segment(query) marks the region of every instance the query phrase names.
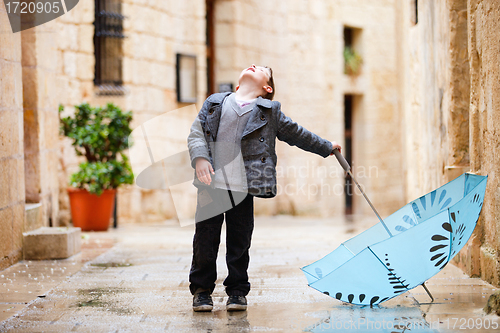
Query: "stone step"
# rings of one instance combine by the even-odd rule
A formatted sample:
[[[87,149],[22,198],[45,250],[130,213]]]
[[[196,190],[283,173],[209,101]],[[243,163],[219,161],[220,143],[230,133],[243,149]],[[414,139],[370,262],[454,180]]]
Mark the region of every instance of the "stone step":
[[[64,259],[80,252],[81,248],[81,229],[73,227],[42,227],[29,232],[23,233],[24,243],[23,249],[24,253],[24,260],[30,260]]]
[[[25,206],[25,223],[24,230],[33,230],[40,226],[40,214],[42,204],[40,203],[26,203]]]

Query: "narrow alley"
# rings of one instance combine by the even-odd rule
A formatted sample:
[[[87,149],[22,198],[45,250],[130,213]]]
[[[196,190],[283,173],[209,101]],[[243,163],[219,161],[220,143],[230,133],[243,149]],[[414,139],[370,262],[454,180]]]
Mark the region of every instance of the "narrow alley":
[[[500,320],[496,315],[485,315],[482,309],[488,298],[496,289],[482,280],[468,277],[452,263],[425,284],[436,299],[434,304],[420,287],[373,308],[349,305],[309,288],[300,268],[318,259],[337,247],[341,243],[376,223],[375,219],[363,219],[354,223],[341,219],[317,219],[280,216],[256,219],[249,272],[252,289],[248,297],[249,305],[247,312],[225,312],[226,297],[222,284],[226,273],[223,240],[218,260],[218,284],[214,294],[214,311],[207,313],[194,313],[191,308],[192,297],[189,292],[187,280],[191,258],[192,226],[182,228],[175,224],[124,225],[104,233],[84,233],[82,253],[65,260],[53,261],[22,261],[2,272],[0,276],[0,332],[248,332],[261,331],[284,332],[326,332],[330,331],[379,332],[456,332],[465,329],[469,332],[498,332]]]

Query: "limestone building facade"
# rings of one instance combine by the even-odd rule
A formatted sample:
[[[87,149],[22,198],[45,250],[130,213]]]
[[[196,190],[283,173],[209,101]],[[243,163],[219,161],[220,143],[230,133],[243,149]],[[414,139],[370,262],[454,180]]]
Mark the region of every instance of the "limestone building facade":
[[[73,105],[83,101],[99,106],[110,100],[135,114],[133,128],[159,115],[186,106],[176,100],[176,53],[195,55],[197,63],[197,110],[208,93],[217,92],[223,86],[236,87],[240,71],[251,63],[264,64],[274,69],[277,94],[275,98],[281,102],[285,113],[307,128],[328,139],[345,143],[344,105],[347,97],[353,100],[350,112],[353,118],[352,161],[360,181],[384,214],[402,205],[401,141],[397,132],[387,130],[398,117],[396,44],[394,26],[396,12],[392,2],[346,1],[257,1],[216,0],[218,1],[149,2],[123,1],[121,9],[125,18],[123,25],[123,83],[128,92],[123,96],[97,96],[94,81],[95,52],[92,39],[94,28],[93,2],[80,3],[77,8],[53,22],[57,32],[58,83],[61,88],[60,101],[70,114]],[[334,158],[324,159],[281,143],[278,147],[280,196],[270,200],[257,200],[257,212],[261,214],[289,213],[322,216],[343,215],[345,210],[344,175]],[[133,186],[119,190],[119,220],[124,222],[159,221],[175,217],[176,212],[169,190],[146,190]],[[351,41],[363,58],[361,73],[357,75],[344,75],[344,33],[345,29],[353,31]],[[63,184],[77,166],[79,160],[71,153],[71,148],[63,139],[59,184]],[[352,194],[351,213],[364,214],[369,208],[351,185]],[[69,215],[65,186],[60,186],[61,222],[68,223]],[[373,14],[374,10],[388,19],[382,25]],[[377,195],[382,190],[385,196]]]
[[[487,194],[479,226],[457,261],[467,271],[499,286],[499,243],[497,159],[498,131],[498,38],[499,6],[495,0],[291,0],[287,1],[241,0],[197,0],[179,1],[98,0],[80,2],[72,11],[50,22],[15,34],[11,32],[4,4],[0,2],[0,255],[0,270],[22,257],[22,233],[43,225],[67,225],[71,222],[66,191],[70,174],[76,170],[80,161],[68,141],[58,135],[58,104],[64,105],[63,116],[72,114],[75,105],[86,102],[96,106],[111,102],[135,113],[132,127],[136,128],[169,112],[194,104],[175,115],[174,124],[190,123],[209,93],[235,88],[240,71],[253,63],[273,67],[276,86],[275,100],[281,101],[283,111],[300,124],[327,139],[339,142],[353,167],[353,173],[383,217],[387,216],[406,203],[467,171],[490,175]],[[374,214],[333,157],[325,159],[278,142],[278,197],[256,200],[256,214],[295,214],[327,217]],[[173,221],[178,213],[172,199],[175,190],[147,190],[134,185],[121,188],[118,195],[118,221],[122,223]],[[179,54],[195,60],[190,99],[179,102],[176,67]],[[107,31],[97,23],[112,18],[120,28],[109,45],[100,43],[95,31]],[[182,146],[185,139],[173,132],[158,136],[158,141]],[[186,195],[182,214],[194,215],[194,198]],[[111,56],[117,61],[106,63],[102,56]]]
[[[0,6],[0,166],[0,269],[8,266],[22,258],[22,233],[46,225],[57,225],[59,217],[59,185],[57,179],[59,151],[57,99],[55,74],[56,60],[50,26],[42,26],[14,34],[11,29],[4,2]]]
[[[500,285],[500,265],[499,180],[498,129],[500,125],[499,95],[499,35],[500,5],[499,1],[479,0],[458,0],[442,1],[422,0],[418,1],[406,1],[399,3],[401,40],[400,57],[402,61],[403,85],[403,128],[405,147],[403,156],[407,199],[411,200],[432,190],[455,178],[465,171],[488,176],[488,184],[481,215],[473,235],[465,247],[455,258],[455,262],[471,276],[480,277],[496,286]]]
[[[242,68],[253,62],[271,66],[275,74],[276,90],[275,99],[282,103],[282,110],[295,121],[325,138],[341,143],[353,167],[354,173],[382,214],[389,214],[403,204],[403,176],[401,164],[402,142],[398,127],[391,125],[399,122],[398,76],[397,45],[395,24],[397,17],[394,1],[301,1],[216,1],[216,52],[216,82],[230,82],[234,84]],[[259,210],[272,214],[279,213],[311,214],[325,217],[343,215],[347,209],[352,214],[373,214],[359,192],[352,184],[347,188],[353,200],[345,199],[343,171],[334,158],[324,159],[278,142],[280,196],[275,199],[258,202]],[[355,75],[344,74],[344,46],[351,46],[361,55],[363,62],[360,72]]]
[[[75,8],[57,19],[17,34],[10,33],[5,6],[1,4],[2,110],[2,167],[9,170],[2,181],[2,228],[10,231],[1,234],[7,240],[1,254],[9,263],[18,259],[21,248],[21,233],[42,225],[66,225],[70,223],[69,205],[66,190],[70,173],[76,171],[79,161],[67,139],[58,136],[58,104],[65,106],[62,116],[72,114],[75,105],[86,102],[96,106],[111,102],[134,112],[134,128],[158,116],[191,104],[178,102],[176,80],[176,56],[182,54],[196,57],[196,107],[182,116],[193,119],[208,94],[236,86],[240,70],[253,63],[271,66],[275,72],[276,92],[275,99],[280,101],[284,112],[302,125],[322,136],[345,146],[344,154],[349,153],[355,174],[383,215],[392,212],[404,203],[402,156],[403,142],[397,126],[401,116],[401,102],[398,98],[399,79],[396,32],[397,13],[394,1],[302,0],[285,1],[237,0],[142,1],[97,0],[79,2]],[[347,185],[354,195],[346,196],[344,174],[334,158],[323,159],[280,142],[278,146],[279,195],[273,199],[256,201],[257,214],[303,214],[319,216],[340,216],[346,213],[365,214],[370,209],[351,185]],[[118,205],[119,223],[161,221],[176,217],[170,190],[145,190],[134,185],[120,189]],[[110,75],[119,75],[120,85],[110,90],[101,80],[106,67],[97,60],[96,25],[100,18],[113,15],[97,10],[106,4],[112,13],[121,15],[121,47],[109,52],[120,59],[118,63],[107,64]],[[362,59],[361,69],[354,75],[345,74],[344,47],[349,45]],[[24,209],[26,203],[39,203],[37,223],[27,226]],[[194,204],[187,209],[187,214],[194,214]]]
[[[21,35],[8,35],[3,32],[1,36],[0,61],[1,74],[0,85],[1,92],[0,103],[0,175],[1,188],[0,195],[0,248],[1,254],[0,269],[7,267],[22,258],[22,223],[24,223],[24,207],[25,203],[24,182],[24,174],[18,171],[24,169],[23,144],[23,119],[22,80],[21,47]],[[10,27],[8,22],[3,19],[0,22],[2,31],[7,31]],[[6,17],[5,8],[0,7],[0,16]]]

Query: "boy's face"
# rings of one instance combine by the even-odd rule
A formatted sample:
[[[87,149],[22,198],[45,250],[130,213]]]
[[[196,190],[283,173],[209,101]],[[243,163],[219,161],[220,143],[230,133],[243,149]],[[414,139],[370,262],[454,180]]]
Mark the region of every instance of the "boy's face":
[[[249,75],[254,78],[254,80],[262,82],[265,84],[268,82],[271,74],[269,69],[265,67],[253,65],[243,70],[240,76],[240,80],[244,75]]]
[[[253,65],[243,70],[240,75],[239,82],[239,86],[246,81],[255,85],[258,89],[262,88],[264,93],[269,91],[270,88],[272,92],[272,89],[268,84],[271,74],[270,69],[262,66],[258,66],[251,64]]]

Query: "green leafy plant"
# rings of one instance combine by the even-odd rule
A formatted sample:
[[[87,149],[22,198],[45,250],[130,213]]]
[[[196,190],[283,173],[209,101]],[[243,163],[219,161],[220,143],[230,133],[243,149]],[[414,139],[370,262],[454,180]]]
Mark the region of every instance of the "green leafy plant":
[[[363,61],[362,57],[354,50],[350,47],[345,47],[344,52],[344,60],[345,66],[344,70],[345,74],[352,75],[358,75],[360,72]]]
[[[105,107],[92,107],[87,103],[83,103],[75,106],[76,110],[73,117],[68,116],[61,119],[61,133],[72,140],[77,155],[86,157],[86,162],[79,164],[79,171],[70,176],[70,185],[77,188],[85,189],[92,193],[100,195],[106,189],[116,189],[122,184],[133,184],[133,174],[127,156],[122,152],[129,147],[128,138],[132,131],[130,125],[132,118],[132,111],[124,112],[112,103],[108,103]],[[59,114],[65,108],[59,104]]]

